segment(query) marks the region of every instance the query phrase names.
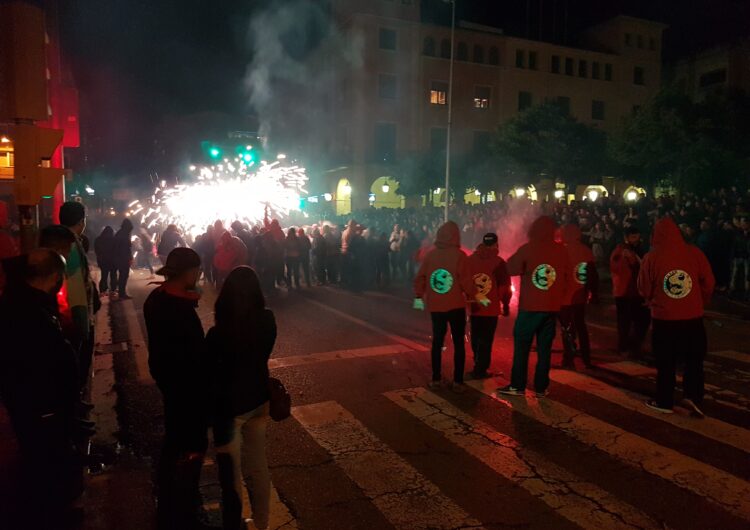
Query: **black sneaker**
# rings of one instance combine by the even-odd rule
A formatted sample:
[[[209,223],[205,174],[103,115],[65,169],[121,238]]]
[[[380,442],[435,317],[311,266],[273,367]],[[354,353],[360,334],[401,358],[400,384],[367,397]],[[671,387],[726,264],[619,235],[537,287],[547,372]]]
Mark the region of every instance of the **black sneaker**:
[[[656,411],[666,414],[673,414],[673,409],[660,406],[655,400],[646,400],[645,403],[646,406]]]
[[[500,394],[514,396],[524,396],[524,391],[516,388],[508,384],[507,386],[499,388],[496,391],[497,394]]]

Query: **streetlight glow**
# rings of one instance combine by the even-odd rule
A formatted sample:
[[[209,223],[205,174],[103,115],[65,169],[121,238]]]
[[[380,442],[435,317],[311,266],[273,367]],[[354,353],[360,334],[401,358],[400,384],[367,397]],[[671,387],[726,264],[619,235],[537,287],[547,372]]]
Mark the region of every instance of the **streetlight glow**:
[[[564,196],[564,191],[559,189],[554,192],[554,197],[557,199],[562,199]]]
[[[390,189],[390,186],[387,184],[383,184],[382,186],[382,190],[384,193],[388,193]]]
[[[636,201],[638,197],[638,193],[636,191],[632,190],[627,193],[626,198],[629,201],[634,202]]]
[[[350,185],[346,184],[347,185],[342,186],[342,192],[346,195],[351,194],[352,190],[352,188]]]
[[[331,201],[332,199],[332,194],[328,193],[325,193],[324,196],[325,201]]]
[[[588,198],[593,202],[595,202],[599,196],[599,192],[595,190],[590,190],[588,193]]]
[[[526,192],[527,191],[523,188],[519,187],[515,189],[515,194],[517,198],[525,196]]]

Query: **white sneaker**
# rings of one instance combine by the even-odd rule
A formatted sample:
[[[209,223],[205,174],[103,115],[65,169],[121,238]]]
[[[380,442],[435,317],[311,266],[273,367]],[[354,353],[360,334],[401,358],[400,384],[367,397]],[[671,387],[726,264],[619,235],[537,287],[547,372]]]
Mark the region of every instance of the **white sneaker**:
[[[666,414],[673,414],[673,410],[670,408],[666,408],[659,406],[655,400],[648,400],[644,402],[646,406],[656,411]]]
[[[701,419],[705,417],[705,415],[701,409],[695,404],[693,400],[687,398],[683,398],[680,403],[686,408],[690,411],[690,415],[695,418],[701,418]]]

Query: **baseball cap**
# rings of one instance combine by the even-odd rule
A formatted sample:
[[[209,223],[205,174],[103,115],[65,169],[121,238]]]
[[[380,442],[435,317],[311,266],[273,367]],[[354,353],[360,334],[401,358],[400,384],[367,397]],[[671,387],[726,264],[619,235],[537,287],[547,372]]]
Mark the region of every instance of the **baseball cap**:
[[[483,236],[483,244],[487,246],[492,246],[498,243],[498,236],[494,233],[488,233]]]
[[[165,266],[156,271],[156,274],[167,277],[173,276],[177,276],[192,268],[200,267],[201,263],[199,255],[192,249],[183,247],[179,247],[172,250],[167,257]]]

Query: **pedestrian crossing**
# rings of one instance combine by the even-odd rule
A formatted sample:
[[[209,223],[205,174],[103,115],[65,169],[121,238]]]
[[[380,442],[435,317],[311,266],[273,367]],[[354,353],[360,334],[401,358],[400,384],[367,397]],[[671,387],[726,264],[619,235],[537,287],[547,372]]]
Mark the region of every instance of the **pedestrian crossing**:
[[[549,397],[541,400],[531,396],[498,398],[494,393],[501,381],[470,381],[471,391],[462,396],[440,390],[413,387],[386,391],[381,395],[391,404],[408,413],[407,417],[437,433],[468,458],[480,462],[499,478],[512,484],[573,526],[588,529],[650,529],[690,527],[671,523],[653,505],[641,506],[609,489],[607,481],[581,475],[575,467],[562,465],[528,444],[511,429],[507,432],[484,419],[476,406],[466,407],[466,401],[488,403],[499,414],[521,416],[554,432],[555,444],[567,439],[591,448],[631,470],[646,483],[667,483],[687,499],[700,498],[727,516],[724,527],[746,528],[750,521],[750,483],[747,478],[713,466],[617,425],[616,420],[606,421]],[[485,524],[460,502],[443,492],[424,469],[419,470],[368,427],[366,418],[358,418],[342,403],[331,400],[293,407],[293,420],[330,456],[333,461],[395,529],[483,528]],[[657,415],[642,405],[642,396],[580,373],[552,370],[552,381],[581,393],[603,399],[609,406],[623,408],[627,413],[653,417],[685,436],[697,435],[709,440],[707,450],[718,451],[724,444],[744,453],[750,452],[750,430],[713,418],[698,420],[681,414]],[[285,499],[292,506],[294,499]],[[403,433],[412,432],[404,426]]]

